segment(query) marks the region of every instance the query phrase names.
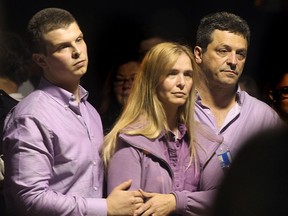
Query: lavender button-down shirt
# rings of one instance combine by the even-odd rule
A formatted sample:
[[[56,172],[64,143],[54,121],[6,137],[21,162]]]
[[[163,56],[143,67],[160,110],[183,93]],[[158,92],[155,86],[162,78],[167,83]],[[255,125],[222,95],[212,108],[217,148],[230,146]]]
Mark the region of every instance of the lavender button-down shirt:
[[[36,215],[79,216],[83,215],[92,216],[102,216],[107,214],[106,200],[102,198],[103,186],[103,167],[98,150],[103,141],[103,130],[99,114],[87,100],[88,92],[80,86],[81,103],[77,103],[75,95],[42,79],[39,88],[23,99],[9,115],[6,120],[6,127],[4,131],[4,141],[3,146],[6,172],[5,179],[5,195],[8,211],[17,212],[16,215]]]
[[[200,94],[198,97],[195,108],[195,114],[196,121],[200,122],[199,130],[197,130],[197,134],[200,139],[198,153],[201,166],[201,176],[200,180],[199,191],[193,194],[192,198],[193,202],[191,210],[191,215],[199,216],[202,215],[207,215],[212,205],[215,192],[224,176],[225,170],[221,168],[221,163],[215,152],[223,142],[227,146],[232,156],[232,164],[233,162],[233,158],[249,137],[266,129],[280,126],[284,123],[273,109],[265,103],[249,95],[245,91],[241,91],[238,87],[237,96],[237,102],[227,115],[225,120],[220,130],[217,126],[215,118],[213,114],[209,108],[202,104]]]

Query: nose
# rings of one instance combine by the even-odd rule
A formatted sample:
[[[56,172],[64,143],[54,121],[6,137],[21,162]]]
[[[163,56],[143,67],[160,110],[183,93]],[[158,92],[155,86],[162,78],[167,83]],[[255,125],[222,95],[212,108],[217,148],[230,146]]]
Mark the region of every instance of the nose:
[[[130,78],[126,78],[128,79],[124,79],[123,82],[123,88],[126,89],[131,88],[131,87],[133,83],[134,79]]]
[[[79,58],[80,54],[80,50],[76,47],[75,47],[72,53],[72,58],[76,59]]]
[[[229,56],[228,54],[228,58],[227,63],[232,65],[236,65],[237,63],[237,56],[235,52],[231,52]]]
[[[185,85],[185,78],[183,74],[178,74],[177,79],[177,86],[181,88],[183,88]]]

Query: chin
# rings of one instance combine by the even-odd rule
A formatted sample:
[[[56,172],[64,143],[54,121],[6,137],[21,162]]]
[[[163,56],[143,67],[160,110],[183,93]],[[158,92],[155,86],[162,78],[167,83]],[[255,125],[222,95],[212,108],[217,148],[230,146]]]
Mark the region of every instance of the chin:
[[[87,70],[87,68],[82,68],[84,69],[80,69],[77,73],[77,74],[82,75],[86,74]]]
[[[176,101],[174,104],[174,105],[181,106],[185,104],[186,103],[186,99],[185,101]]]

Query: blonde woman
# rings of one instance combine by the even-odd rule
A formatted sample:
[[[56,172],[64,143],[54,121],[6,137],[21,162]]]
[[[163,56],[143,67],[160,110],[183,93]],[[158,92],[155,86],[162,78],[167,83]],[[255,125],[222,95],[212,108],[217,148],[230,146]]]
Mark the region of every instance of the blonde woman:
[[[200,167],[194,145],[194,119],[195,83],[198,79],[199,74],[193,55],[188,47],[177,43],[163,42],[152,48],[143,59],[140,70],[137,75],[125,108],[112,130],[106,136],[102,150],[102,154],[107,173],[107,190],[108,194],[121,182],[128,179],[133,180],[130,190],[143,189],[143,196],[147,198],[146,204],[136,212],[143,215],[161,215],[176,214],[187,215],[189,210],[188,204],[189,194],[197,189],[200,176]]]

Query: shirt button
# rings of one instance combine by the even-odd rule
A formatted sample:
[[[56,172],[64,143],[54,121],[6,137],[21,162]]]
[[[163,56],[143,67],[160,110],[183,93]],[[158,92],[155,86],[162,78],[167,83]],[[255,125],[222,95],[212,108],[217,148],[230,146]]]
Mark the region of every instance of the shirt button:
[[[75,101],[76,100],[76,96],[74,95],[71,96],[71,101]]]
[[[92,162],[95,167],[97,163],[94,161]]]
[[[96,191],[98,190],[98,187],[97,188],[96,186],[92,188]]]

